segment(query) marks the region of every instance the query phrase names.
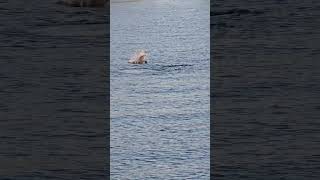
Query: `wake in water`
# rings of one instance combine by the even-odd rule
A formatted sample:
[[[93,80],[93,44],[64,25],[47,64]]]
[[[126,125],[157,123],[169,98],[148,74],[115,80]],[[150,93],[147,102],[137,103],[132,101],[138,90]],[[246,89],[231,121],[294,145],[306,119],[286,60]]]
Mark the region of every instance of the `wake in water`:
[[[128,63],[135,64],[146,64],[147,62],[146,58],[147,54],[144,50],[140,50],[138,51],[137,51],[134,55],[128,62]]]

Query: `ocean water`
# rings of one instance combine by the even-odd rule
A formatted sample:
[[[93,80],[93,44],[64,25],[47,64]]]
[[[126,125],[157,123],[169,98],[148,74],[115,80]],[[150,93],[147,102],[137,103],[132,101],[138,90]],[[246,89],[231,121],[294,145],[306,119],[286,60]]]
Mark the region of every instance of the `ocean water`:
[[[106,156],[107,114],[107,67],[107,25],[106,8],[79,8],[67,7],[56,4],[57,0],[35,0],[31,1],[9,0],[0,1],[0,128],[0,179],[26,180],[31,179],[106,179],[106,159],[102,158]]]
[[[231,0],[214,0],[211,5],[212,54],[213,110],[212,138],[213,146],[213,179],[220,180],[240,179],[249,180],[263,179],[272,180],[298,180],[303,179],[314,180],[319,179],[320,157],[320,138],[319,133],[320,125],[319,121],[320,113],[319,109],[320,95],[320,48],[320,2],[311,0],[304,1],[292,0],[254,0],[237,1]]]
[[[111,47],[110,51],[111,59],[110,65],[111,121],[111,179],[209,179],[209,156],[210,152],[209,143],[210,112],[209,107],[209,87],[210,57],[209,40],[210,36],[209,23],[209,0],[193,0],[189,1],[177,0],[149,0],[125,1],[115,0],[110,3],[111,34],[110,39]],[[148,54],[148,64],[138,65],[127,64],[130,58],[138,49],[145,49]]]

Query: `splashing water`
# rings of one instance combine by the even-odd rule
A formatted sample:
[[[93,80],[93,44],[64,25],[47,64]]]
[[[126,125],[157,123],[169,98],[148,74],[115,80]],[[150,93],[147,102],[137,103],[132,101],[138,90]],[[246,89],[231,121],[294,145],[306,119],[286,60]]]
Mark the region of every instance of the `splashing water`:
[[[146,54],[145,50],[138,50],[134,55],[128,62],[128,63],[137,64],[142,64],[147,63],[146,59],[147,53]]]

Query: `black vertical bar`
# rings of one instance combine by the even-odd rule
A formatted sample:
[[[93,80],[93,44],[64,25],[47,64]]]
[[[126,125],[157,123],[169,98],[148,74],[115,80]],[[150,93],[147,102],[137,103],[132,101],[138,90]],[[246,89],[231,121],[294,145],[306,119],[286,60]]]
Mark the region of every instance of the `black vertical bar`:
[[[214,126],[213,120],[214,122],[214,113],[213,115],[214,109],[214,100],[213,96],[214,92],[214,66],[214,62],[213,64],[214,58],[213,43],[214,43],[213,39],[214,31],[213,33],[214,30],[212,18],[213,5],[213,1],[210,1],[210,178],[211,180],[214,176],[214,169],[213,165],[214,161],[214,148],[213,144],[214,140],[213,133]]]
[[[106,47],[107,47],[106,60],[107,67],[106,68],[106,73],[107,79],[106,77],[107,82],[106,87],[107,91],[107,98],[106,96],[107,102],[107,110],[106,108],[107,116],[107,123],[106,121],[107,129],[107,140],[106,147],[107,147],[106,151],[107,163],[106,161],[107,173],[107,178],[110,179],[110,154],[110,124],[111,120],[110,115],[110,105],[111,107],[110,100],[110,58],[110,0],[108,0],[106,6],[107,28],[106,29],[107,34],[106,35],[107,40]]]

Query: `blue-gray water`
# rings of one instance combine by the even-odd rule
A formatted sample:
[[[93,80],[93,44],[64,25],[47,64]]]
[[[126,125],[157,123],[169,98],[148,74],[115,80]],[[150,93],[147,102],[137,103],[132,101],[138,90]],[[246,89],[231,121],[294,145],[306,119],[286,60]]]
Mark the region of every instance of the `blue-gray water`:
[[[107,46],[106,8],[79,8],[67,7],[56,4],[56,0],[35,0],[31,1],[11,0],[2,0],[0,4],[0,136],[0,179],[27,180],[62,179],[66,180],[83,179],[105,179],[107,175],[106,169],[106,157],[107,111],[107,81]]]
[[[111,179],[209,179],[209,128],[210,124],[209,117],[209,74],[210,70],[209,61],[210,54],[209,43],[210,34],[209,27],[209,0],[193,0],[189,1],[177,0],[154,0],[126,1],[114,0],[111,4],[111,83]],[[145,49],[148,53],[148,64],[140,65],[132,65],[127,62],[137,49]]]
[[[320,125],[319,121],[320,113],[320,60],[320,2],[312,0],[301,1],[297,0],[243,0],[239,1],[231,0],[214,0],[211,7],[211,18],[213,65],[213,111],[214,115],[212,132],[213,150],[213,173],[216,180],[255,180],[259,179],[274,180],[300,180],[304,179],[317,180],[320,176],[320,138],[319,133]]]

